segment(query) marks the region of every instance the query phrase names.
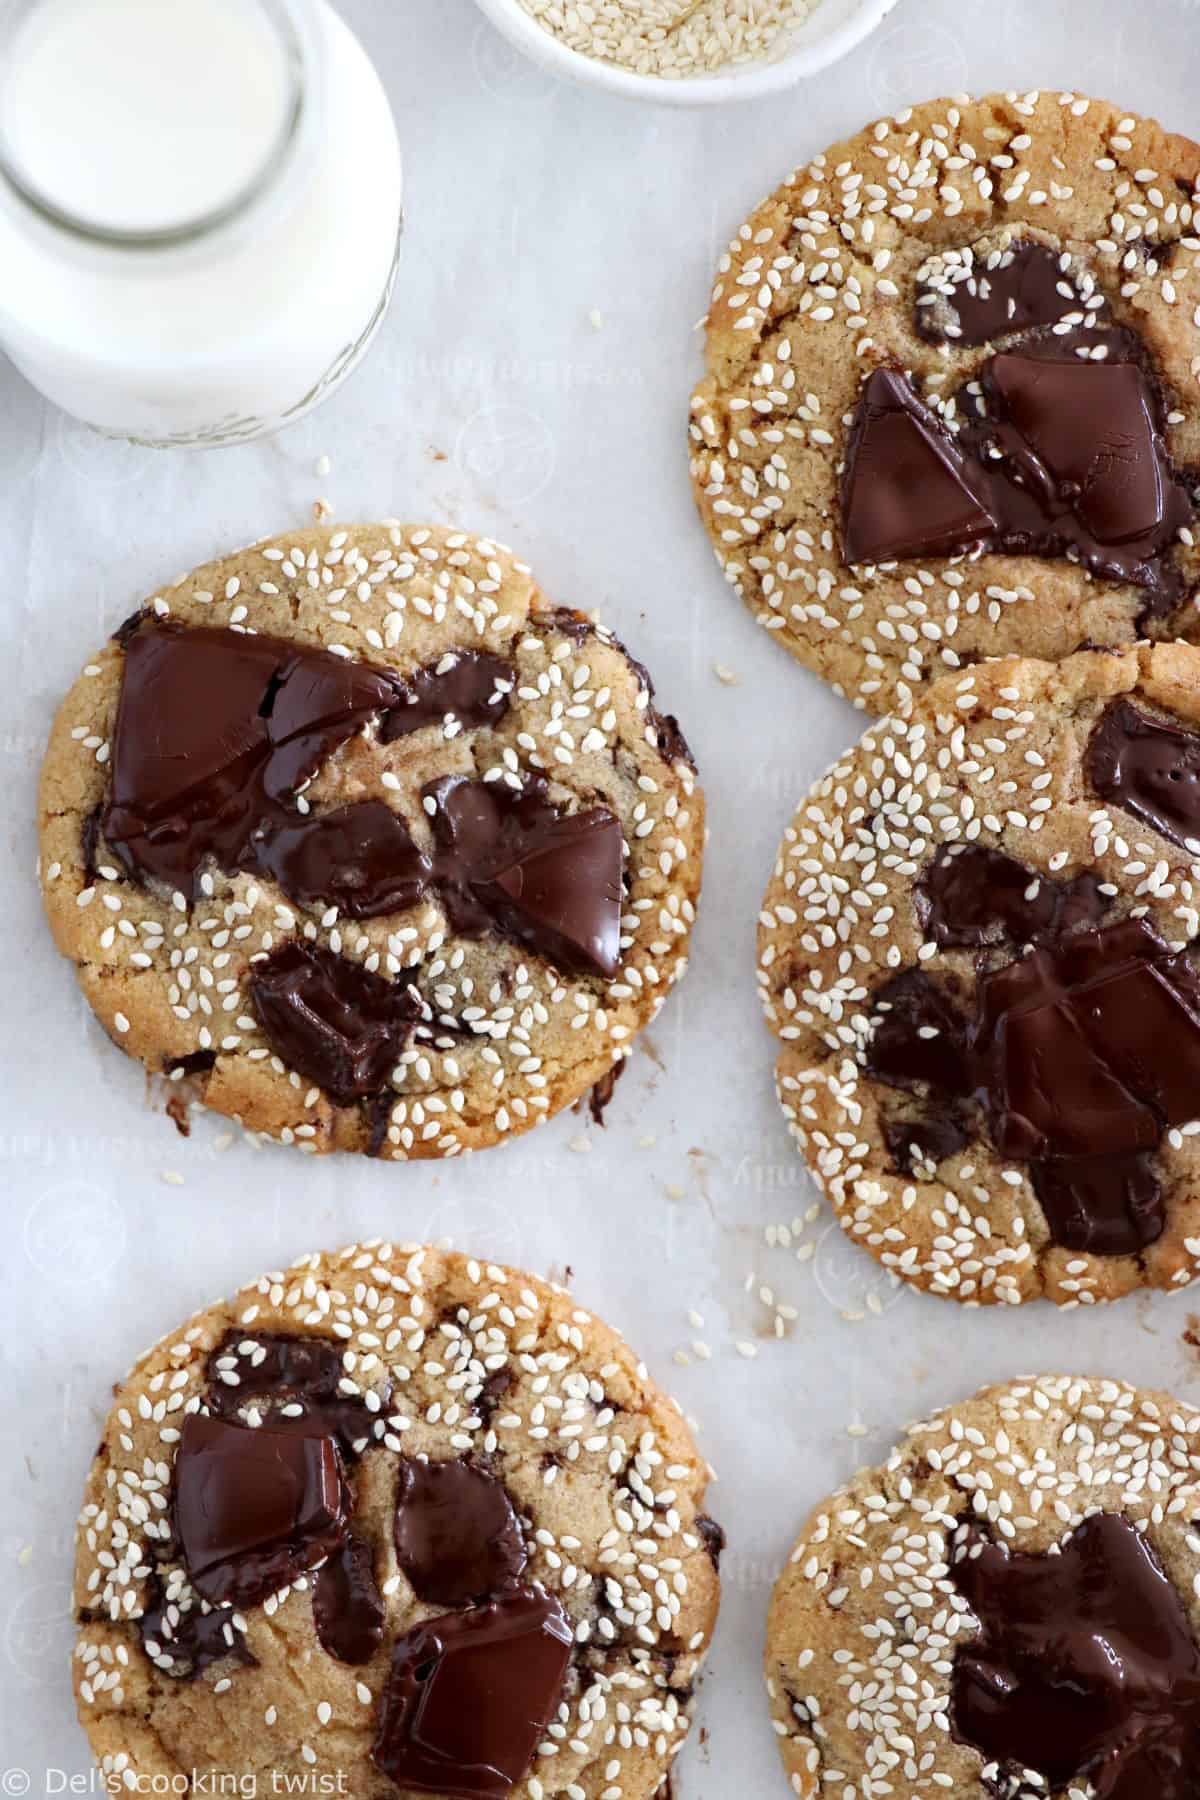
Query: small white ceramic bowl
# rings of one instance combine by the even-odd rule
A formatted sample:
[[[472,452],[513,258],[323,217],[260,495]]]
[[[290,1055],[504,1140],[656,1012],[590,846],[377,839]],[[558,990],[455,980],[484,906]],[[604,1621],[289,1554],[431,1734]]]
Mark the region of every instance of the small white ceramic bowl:
[[[745,63],[715,74],[672,78],[641,75],[571,50],[535,20],[517,0],[477,0],[478,6],[515,47],[548,70],[563,77],[625,97],[679,106],[698,106],[744,100],[785,90],[801,79],[831,66],[862,42],[890,12],[898,0],[818,0],[808,18],[794,30],[782,35],[770,58]]]

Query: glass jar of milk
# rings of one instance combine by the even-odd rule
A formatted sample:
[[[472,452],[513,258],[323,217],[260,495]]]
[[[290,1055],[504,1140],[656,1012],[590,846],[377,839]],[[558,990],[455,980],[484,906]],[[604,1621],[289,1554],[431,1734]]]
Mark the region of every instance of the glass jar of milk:
[[[393,283],[401,225],[401,162],[393,118],[379,79],[359,43],[324,0],[0,0],[0,346],[34,385],[59,406],[104,432],[154,445],[218,444],[245,440],[299,417],[330,393],[357,363],[384,315]]]

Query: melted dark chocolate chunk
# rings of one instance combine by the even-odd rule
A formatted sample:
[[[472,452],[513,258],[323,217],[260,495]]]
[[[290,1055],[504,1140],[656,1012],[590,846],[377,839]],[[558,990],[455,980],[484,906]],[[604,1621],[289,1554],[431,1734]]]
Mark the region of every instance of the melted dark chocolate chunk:
[[[884,984],[875,994],[878,1021],[866,1057],[870,1074],[893,1085],[906,1087],[924,1083],[937,1094],[967,1095],[975,1084],[968,1051],[964,1023],[936,983],[921,970],[907,970]]]
[[[525,1588],[493,1603],[430,1621],[403,1636],[395,1645],[372,1754],[376,1766],[398,1786],[469,1800],[504,1800],[529,1771],[543,1730],[555,1713],[573,1644],[573,1629],[558,1602],[537,1588]]]
[[[1125,809],[1175,842],[1185,845],[1191,840],[1200,840],[1200,733],[1149,716],[1127,699],[1112,702],[1091,734],[1085,759],[1088,778],[1100,797]]]
[[[140,627],[154,616],[150,608],[142,607],[131,614],[122,622],[112,634],[111,642],[123,649]]]
[[[1097,575],[1146,590],[1142,617],[1170,612],[1183,597],[1183,579],[1170,553],[1195,509],[1192,497],[1172,466],[1164,437],[1164,406],[1137,339],[1124,328],[1080,330],[1034,339],[988,360],[978,381],[955,398],[963,427],[954,435],[899,370],[877,369],[865,382],[851,426],[842,489],[843,553],[850,564],[947,556],[978,550],[1076,559]]]
[[[622,899],[623,836],[618,819],[604,807],[567,815],[547,799],[542,783],[531,782],[518,792],[505,785],[452,777],[433,784],[425,793],[434,804],[435,881],[454,930],[475,937],[491,928],[545,955],[562,968],[613,976],[620,964],[620,915]]]
[[[346,1665],[359,1666],[369,1662],[381,1643],[386,1610],[375,1579],[370,1547],[361,1539],[351,1534],[320,1568],[313,1582],[313,1619],[318,1638],[325,1652]]]
[[[330,1339],[236,1330],[229,1332],[209,1357],[207,1368],[209,1410],[224,1418],[235,1418],[251,1405],[276,1430],[316,1431],[336,1438],[345,1460],[355,1461],[376,1434],[377,1414],[370,1410],[360,1393],[344,1393],[345,1368],[342,1348]],[[283,1406],[300,1406],[300,1417],[280,1413]]]
[[[898,371],[880,368],[867,377],[852,421],[842,487],[843,553],[849,564],[878,563],[912,558],[952,556],[991,540],[999,523],[983,502],[982,484],[950,432],[918,396],[910,380]]]
[[[1164,1215],[1160,1183],[1145,1152],[1130,1155],[1035,1162],[1031,1170],[1032,1181],[1054,1242],[1069,1250],[1098,1255],[1130,1254],[1145,1248],[1162,1236]]]
[[[723,1528],[713,1519],[707,1515],[697,1515],[694,1524],[694,1530],[700,1538],[714,1568],[719,1571],[721,1558],[726,1547],[726,1534]]]
[[[976,346],[1013,334],[1053,325],[1069,314],[1080,312],[1083,303],[1070,273],[1069,258],[1031,238],[1010,245],[993,260],[989,258],[962,266],[970,272],[946,278],[937,286],[926,284],[919,289],[915,317],[918,334],[928,342]]]
[[[436,1462],[402,1459],[400,1463],[394,1530],[397,1558],[419,1600],[451,1608],[491,1599],[519,1584],[527,1562],[527,1553],[512,1503],[504,1485],[479,1469],[458,1461]]]
[[[983,372],[984,412],[965,435],[976,454],[987,460],[999,450],[999,462],[987,461],[1006,546],[1040,555],[1074,554],[1097,575],[1148,589],[1148,611],[1168,611],[1182,596],[1182,576],[1167,556],[1194,510],[1190,493],[1173,470],[1163,436],[1162,400],[1142,364],[1140,345],[1129,331],[1111,330],[1053,337],[995,357]],[[1081,357],[1080,350],[1105,351],[1104,361]]]
[[[650,723],[655,735],[655,743],[661,755],[669,762],[683,761],[694,770],[696,766],[695,757],[675,715],[663,713],[652,706],[650,710]]]
[[[252,965],[248,983],[251,1004],[269,1042],[283,1060],[345,1105],[383,1090],[426,1008],[412,990],[382,977],[320,945],[290,941]]]
[[[196,1592],[214,1605],[255,1605],[317,1565],[340,1545],[346,1529],[348,1497],[336,1444],[330,1436],[242,1426],[216,1416],[193,1414],[184,1423],[174,1469],[173,1522],[184,1566]]]
[[[262,846],[257,861],[262,872],[274,878],[292,900],[309,908],[331,904],[348,917],[364,918],[412,907],[427,891],[431,871],[429,861],[417,847],[406,824],[381,801],[373,800],[302,818],[276,829]]]
[[[365,885],[360,862],[371,851],[376,869],[389,854],[403,861],[412,844],[405,827],[379,802],[329,815],[304,815],[295,807],[294,796],[333,752],[376,716],[385,743],[453,715],[468,727],[503,718],[514,671],[494,657],[469,652],[417,672],[405,683],[383,670],[284,640],[221,629],[191,629],[138,619],[124,638],[126,663],[114,742],[112,795],[103,821],[106,840],[131,876],[159,879],[190,896],[201,869],[210,859],[226,873],[248,868],[273,875],[297,901],[335,900],[344,885],[350,891],[344,908],[357,916],[385,909],[378,895],[364,910],[355,910],[352,897]],[[349,875],[334,860],[340,848],[352,860]],[[367,844],[368,828],[383,842]]]
[[[918,1116],[884,1116],[883,1133],[893,1161],[902,1174],[955,1153],[969,1141],[964,1108],[969,1100],[981,1105],[999,1155],[1028,1162],[1053,1242],[1099,1255],[1136,1254],[1162,1235],[1166,1219],[1160,1181],[1149,1159],[1167,1130],[1200,1115],[1200,980],[1183,952],[1173,951],[1141,917],[1098,928],[1104,897],[1090,876],[1063,885],[1038,876],[995,850],[939,850],[919,884],[918,913],[938,943],[962,947],[1035,944],[1029,955],[977,973],[974,1021],[966,1027],[943,989],[923,970],[913,968],[887,981],[876,993],[875,1032],[864,1057],[868,1073],[890,1085],[925,1095]]]
[[[1184,954],[1172,952],[1144,918],[1131,918],[1106,928],[1087,930],[980,977],[975,1049],[994,1142],[1001,1155],[1027,1159],[1126,1156],[1157,1148],[1164,1128],[1196,1117],[1200,1095],[1200,991]]]
[[[935,855],[917,887],[919,911],[927,930],[942,947],[984,947],[1007,941],[1017,945],[1061,935],[1081,925],[1098,922],[1107,906],[1095,877],[1087,873],[1067,885],[1031,871],[999,850],[970,845],[941,847]]]
[[[208,1413],[186,1419],[175,1464],[171,1541],[157,1553],[163,1561],[181,1560],[191,1583],[178,1600],[167,1603],[163,1576],[157,1569],[149,1578],[146,1609],[139,1622],[141,1637],[157,1666],[175,1678],[190,1679],[229,1655],[253,1665],[233,1609],[254,1604],[304,1573],[313,1572],[314,1624],[326,1652],[348,1663],[368,1661],[381,1639],[384,1615],[368,1547],[346,1530],[353,1503],[345,1471],[377,1436],[388,1402],[374,1412],[360,1393],[343,1393],[344,1359],[341,1345],[329,1339],[231,1329],[210,1354],[206,1365]],[[247,1425],[242,1414],[263,1422]]]
[[[980,1633],[956,1652],[952,1684],[953,1735],[1020,1780],[1024,1770],[1035,1771],[1055,1792],[1091,1782],[1099,1800],[1196,1800],[1200,1792],[1200,1652],[1183,1602],[1147,1539],[1124,1516],[1098,1514],[1089,1518],[1052,1554],[1017,1554],[972,1535],[968,1553],[953,1565],[952,1579],[980,1623]]]
[[[98,806],[90,811],[84,819],[81,831],[81,863],[85,884],[89,886],[95,882],[98,872],[98,849],[103,808]]]
[[[459,929],[478,935],[494,930],[568,968],[613,975],[618,967],[623,836],[616,817],[604,807],[570,816],[547,800],[543,783],[531,781],[521,794],[458,779],[434,786],[436,859],[419,849],[406,823],[377,799],[314,815],[298,809],[295,795],[337,748],[375,717],[385,743],[451,716],[472,727],[503,717],[515,672],[496,658],[469,652],[419,671],[406,683],[366,665],[264,636],[141,622],[130,631],[114,745],[112,794],[102,822],[105,838],[127,873],[193,895],[205,865],[269,875],[298,905],[330,905],[356,919],[407,909],[432,890],[445,897]],[[339,1098],[358,1098],[383,1084],[344,1067],[345,1050],[329,1045],[341,1028],[339,990],[354,981],[301,955],[260,981],[260,1017],[278,1051]],[[295,1042],[324,1070],[333,1055],[335,1086],[284,1048]],[[407,1008],[403,998],[372,1001],[374,1012]]]
[[[235,1622],[235,1611],[231,1606],[207,1610],[196,1595],[167,1603],[162,1578],[156,1573],[149,1579],[146,1605],[137,1625],[142,1646],[157,1668],[179,1680],[194,1680],[213,1665],[232,1657],[244,1666],[255,1666],[256,1660],[246,1645],[245,1636]]]
[[[429,892],[442,899],[456,931],[471,937],[494,932],[540,952],[561,967],[612,975],[618,966],[623,840],[618,819],[604,807],[569,815],[545,798],[544,784],[531,781],[519,794],[505,786],[453,777],[431,785],[424,796],[432,801],[436,844],[432,859],[418,848],[405,824],[380,801],[360,803],[278,829],[262,847],[258,865],[302,905],[332,902],[351,917],[361,918],[409,908]]]
[[[199,1050],[171,1060],[164,1066],[169,1074],[185,1078],[197,1076],[211,1072],[216,1063],[217,1053],[212,1050]]]
[[[388,1139],[392,1112],[396,1102],[396,1094],[392,1088],[384,1088],[367,1102],[366,1115],[368,1126],[368,1136],[365,1153],[370,1158],[380,1158]]]
[[[283,640],[220,629],[187,629],[156,622],[135,630],[125,644],[125,669],[113,743],[111,796],[103,821],[104,836],[118,862],[136,879],[155,879],[191,897],[204,865],[211,860],[228,873],[256,865],[258,844],[271,828],[297,818],[292,797],[332,753],[395,699],[395,684],[384,672]]]
[[[587,1097],[587,1107],[593,1122],[603,1128],[606,1124],[605,1113],[612,1100],[617,1084],[627,1067],[627,1060],[622,1060],[613,1064],[605,1074],[592,1087]]]
[[[381,742],[388,743],[430,724],[441,724],[450,717],[465,727],[478,727],[501,720],[509,709],[509,694],[516,680],[513,668],[499,659],[481,652],[465,651],[420,670],[403,683],[397,683],[397,701],[381,722],[379,733]]]
[[[502,1367],[491,1372],[483,1381],[475,1401],[475,1410],[484,1424],[489,1423],[504,1395],[510,1391],[513,1385],[513,1376],[507,1368]]]
[[[449,778],[429,788],[436,845],[432,861],[417,850],[405,826],[375,801],[316,818],[313,828],[282,829],[264,854],[283,885],[308,899],[336,897],[354,917],[413,904],[428,887],[436,890],[456,931],[474,937],[492,931],[547,956],[559,967],[612,976],[620,965],[623,838],[619,821],[604,808],[568,815],[547,800],[540,782],[516,792],[503,785]],[[252,1007],[276,1054],[343,1104],[380,1094],[418,1024],[433,1026],[432,1014],[415,990],[381,977],[321,946],[292,941],[253,965],[248,984]],[[373,1128],[381,1146],[388,1124],[375,1117]]]
[[[920,1117],[913,1119],[896,1118],[884,1121],[884,1138],[894,1164],[901,1173],[912,1173],[917,1166],[930,1165],[935,1166],[964,1149],[969,1141],[969,1134],[960,1115],[950,1108],[938,1109],[930,1107]]]

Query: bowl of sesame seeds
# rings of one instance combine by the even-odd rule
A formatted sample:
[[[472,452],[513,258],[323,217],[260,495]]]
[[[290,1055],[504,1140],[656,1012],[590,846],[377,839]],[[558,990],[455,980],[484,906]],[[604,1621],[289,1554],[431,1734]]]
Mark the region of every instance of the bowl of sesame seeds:
[[[681,106],[698,106],[773,94],[834,64],[862,42],[891,11],[897,0],[476,0],[482,11],[513,45],[552,73],[625,97]]]

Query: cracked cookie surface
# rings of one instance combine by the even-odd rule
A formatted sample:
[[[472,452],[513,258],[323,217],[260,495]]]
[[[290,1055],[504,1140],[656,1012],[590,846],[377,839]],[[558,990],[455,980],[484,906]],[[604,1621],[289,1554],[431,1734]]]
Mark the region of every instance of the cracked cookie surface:
[[[1194,1791],[1200,1660],[1200,1542],[1194,1526],[1200,1459],[1200,1412],[1163,1394],[1137,1390],[1120,1381],[1049,1375],[990,1388],[915,1425],[884,1464],[863,1470],[811,1515],[774,1590],[767,1633],[766,1676],[773,1726],[793,1794],[808,1800],[832,1787],[852,1800],[888,1793],[939,1793],[961,1800],[1039,1792],[1058,1797],[1091,1792],[1137,1800],[1185,1800]]]
[[[543,1121],[615,1072],[684,969],[701,877],[704,799],[676,722],[656,709],[648,674],[602,626],[544,599],[525,565],[494,543],[447,530],[385,524],[305,531],[252,546],[160,590],[87,667],[58,712],[43,767],[40,796],[41,880],[50,926],[100,1021],[118,1046],[248,1128],[314,1151],[348,1149],[395,1159],[449,1156],[493,1144]]]
[[[698,505],[726,577],[754,616],[792,654],[859,706],[878,715],[904,704],[933,679],[983,658],[1018,652],[1056,660],[1086,645],[1198,635],[1191,598],[1200,582],[1195,520],[1200,493],[1200,147],[1103,102],[1067,94],[1016,94],[930,102],[879,122],[800,168],[750,216],[721,262],[707,318],[706,372],[691,402],[691,470]],[[1149,516],[1127,522],[1068,517],[1113,413],[1113,391],[1126,383],[1144,466],[1161,459],[1179,504],[1148,496]],[[1100,429],[1074,448],[1003,397],[1004,380],[1030,353],[1068,361],[1062,384],[1092,383]],[[886,516],[864,521],[871,483],[854,492],[862,411],[877,413],[870,463],[878,506],[881,466],[893,489]],[[1030,250],[1050,259],[1051,279],[1018,284],[1010,269]],[[900,383],[913,427],[886,422],[886,381]],[[1150,564],[1128,551],[1146,528]],[[1110,446],[1121,457],[1134,439],[1123,431]],[[1072,420],[1080,407],[1062,398],[1058,416]],[[1013,440],[1013,417],[1032,437]]]
[[[1200,1254],[1200,649],[1182,645],[1081,653],[1058,664],[1020,658],[986,664],[933,686],[905,716],[879,722],[807,795],[786,832],[759,919],[759,984],[769,1026],[779,1042],[775,1081],[790,1131],[847,1233],[898,1277],[968,1304],[1017,1303],[1044,1296],[1066,1306],[1116,1298],[1140,1286],[1174,1289],[1196,1278]]]
[[[333,1779],[354,1800],[405,1792],[414,1757],[447,1755],[445,1792],[647,1800],[656,1793],[688,1729],[693,1689],[718,1611],[720,1531],[703,1512],[708,1473],[681,1415],[618,1336],[557,1287],[459,1254],[376,1242],[302,1260],[200,1313],[145,1354],[118,1390],[87,1485],[77,1541],[75,1683],[80,1716],[103,1771],[116,1777],[170,1780],[197,1770],[213,1780]],[[513,1744],[503,1717],[456,1746],[454,1719],[470,1714],[470,1657],[454,1671],[451,1656],[464,1631],[477,1658],[493,1632],[504,1641],[494,1681],[518,1669],[512,1714],[539,1722],[536,1738]],[[425,1712],[423,1739],[404,1709],[415,1652],[421,1682],[442,1656],[447,1688]],[[290,1482],[271,1479],[283,1458]]]

